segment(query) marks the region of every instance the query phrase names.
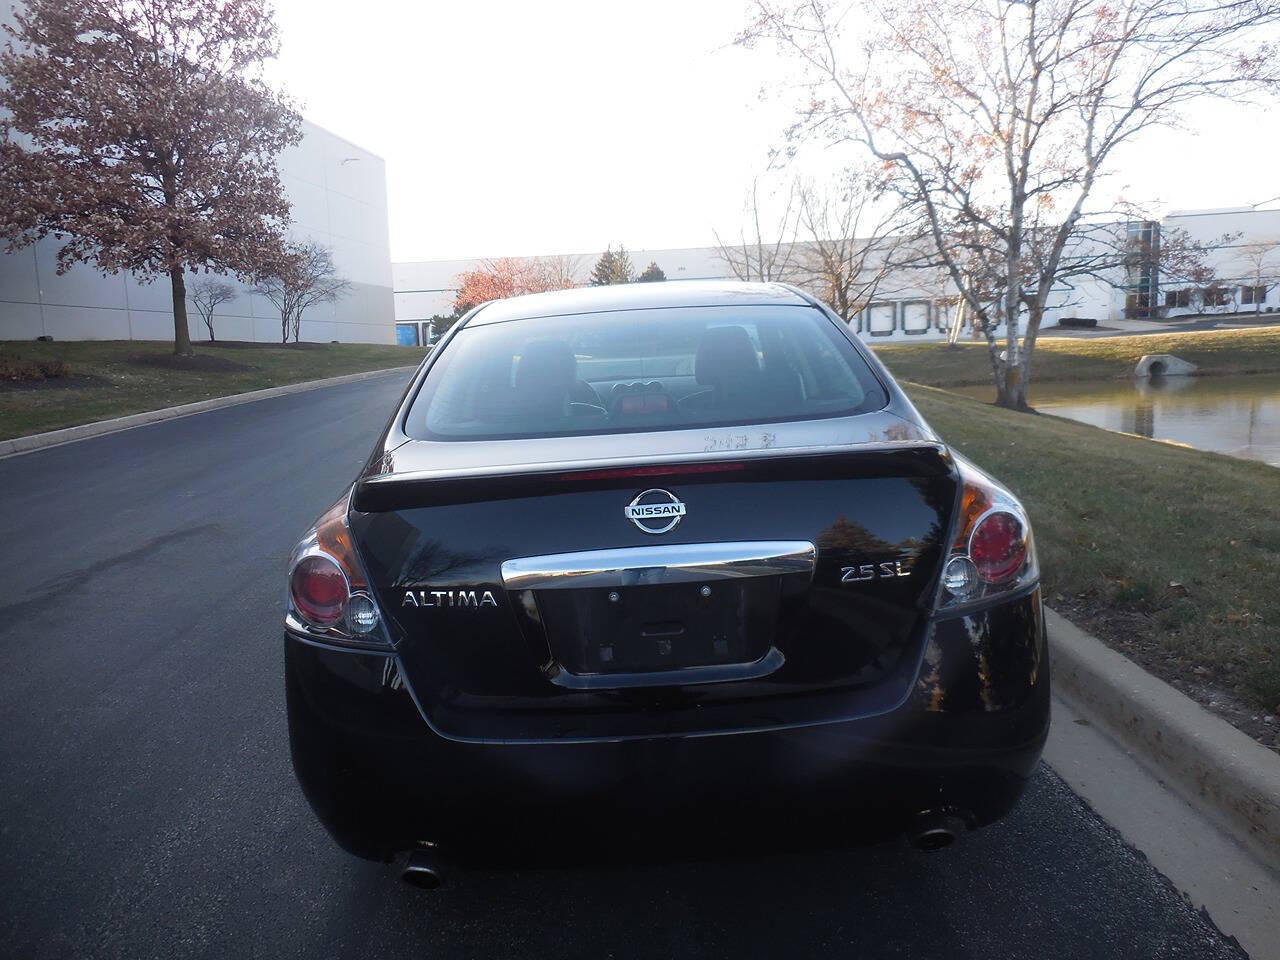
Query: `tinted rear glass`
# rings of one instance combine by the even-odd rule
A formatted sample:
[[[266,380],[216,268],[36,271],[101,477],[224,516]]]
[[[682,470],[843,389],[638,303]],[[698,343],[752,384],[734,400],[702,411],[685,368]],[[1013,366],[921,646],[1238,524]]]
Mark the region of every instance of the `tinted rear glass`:
[[[706,427],[843,416],[882,408],[888,399],[867,364],[829,318],[815,308],[767,306],[626,311],[512,321],[465,328],[445,347],[412,405],[406,426],[408,435],[425,439],[502,439]]]

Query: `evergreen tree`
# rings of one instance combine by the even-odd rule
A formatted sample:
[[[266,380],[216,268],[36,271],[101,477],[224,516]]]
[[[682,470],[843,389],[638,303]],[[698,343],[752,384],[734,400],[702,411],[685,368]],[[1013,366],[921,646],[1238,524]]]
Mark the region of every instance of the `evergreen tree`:
[[[620,246],[619,250],[615,253],[610,246],[600,257],[593,269],[590,278],[591,285],[607,285],[633,282],[634,278],[634,270],[629,255],[624,247]]]
[[[611,285],[616,261],[616,256],[610,247],[601,255],[591,272],[590,279],[590,285]]]
[[[637,278],[637,282],[656,282],[665,281],[666,277],[664,271],[657,265],[655,261],[651,261],[645,269]]]
[[[619,284],[633,282],[635,278],[633,266],[629,255],[624,247],[620,245],[619,250],[615,257],[614,268],[614,279],[610,282]]]

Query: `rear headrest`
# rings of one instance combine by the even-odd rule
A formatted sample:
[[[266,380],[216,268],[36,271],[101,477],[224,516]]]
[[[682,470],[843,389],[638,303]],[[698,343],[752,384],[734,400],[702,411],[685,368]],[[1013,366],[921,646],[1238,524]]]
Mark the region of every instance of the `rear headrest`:
[[[515,371],[514,386],[518,389],[568,389],[575,381],[577,361],[572,349],[566,341],[547,339],[530,341],[521,348],[520,359]]]
[[[743,380],[759,372],[760,368],[755,348],[746,330],[739,326],[723,326],[706,330],[699,345],[695,360],[695,376],[698,383],[714,385]]]

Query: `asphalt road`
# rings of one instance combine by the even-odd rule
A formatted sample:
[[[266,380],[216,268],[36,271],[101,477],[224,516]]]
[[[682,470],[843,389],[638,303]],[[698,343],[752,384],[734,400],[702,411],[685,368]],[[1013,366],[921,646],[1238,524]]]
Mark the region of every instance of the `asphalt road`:
[[[943,957],[1237,957],[1243,955],[1049,771],[1043,769],[1013,817],[940,853],[924,854],[899,844],[723,861],[464,873],[436,893],[400,885],[392,868],[354,860],[337,850],[313,819],[291,775],[285,732],[280,619],[285,560],[298,535],[338,495],[363,461],[404,380],[392,377],[243,405],[0,461],[0,954],[13,957],[286,957],[772,956]]]

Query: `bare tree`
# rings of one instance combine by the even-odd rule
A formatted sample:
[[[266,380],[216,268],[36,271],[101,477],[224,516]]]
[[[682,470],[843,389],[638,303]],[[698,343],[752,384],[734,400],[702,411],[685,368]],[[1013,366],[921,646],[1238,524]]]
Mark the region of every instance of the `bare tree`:
[[[1253,289],[1252,299],[1255,309],[1255,313],[1259,313],[1270,289],[1280,281],[1280,237],[1266,237],[1245,243],[1238,248],[1238,257],[1246,265],[1248,272],[1247,276]]]
[[[207,328],[210,342],[216,341],[213,319],[215,308],[224,303],[234,301],[238,296],[236,287],[228,281],[213,276],[205,275],[196,280],[192,285],[189,296]]]
[[[821,189],[809,182],[797,186],[798,210],[797,218],[805,239],[797,244],[796,265],[803,282],[847,323],[873,299],[878,289],[896,268],[905,265],[896,261],[904,234],[891,232],[902,225],[895,209],[885,213],[871,178],[861,174],[851,174],[833,188]]]
[[[317,242],[308,240],[302,243],[289,245],[279,267],[260,280],[255,291],[272,303],[281,314],[282,343],[288,343],[291,333],[295,344],[300,338],[300,323],[305,310],[319,303],[335,301],[350,292],[351,284],[337,275],[331,250]]]
[[[718,232],[714,232],[718,257],[725,263],[737,279],[747,281],[790,281],[796,279],[798,271],[795,261],[795,242],[799,227],[799,218],[796,211],[797,188],[794,183],[789,187],[781,216],[764,224],[761,219],[768,216],[761,208],[759,177],[753,179],[744,207],[746,221],[739,231],[739,242],[730,244],[723,241]]]
[[[583,257],[574,255],[549,255],[536,258],[530,269],[531,278],[530,285],[530,292],[570,289],[581,284]]]
[[[1153,126],[1176,124],[1185,105],[1203,97],[1243,97],[1280,88],[1280,58],[1261,30],[1280,22],[1280,0],[913,0],[858,0],[854,2],[756,0],[754,19],[738,40],[777,42],[806,75],[805,105],[792,133],[860,143],[886,168],[889,185],[926,223],[938,256],[985,335],[1000,405],[1024,408],[1035,344],[1047,301],[1061,278],[1066,252],[1092,214],[1090,200],[1116,150]],[[996,299],[983,300],[994,278],[1000,282]],[[967,269],[975,257],[997,273]],[[996,332],[1000,323],[1006,327],[1002,351]],[[849,35],[854,24],[864,29],[856,40]]]

